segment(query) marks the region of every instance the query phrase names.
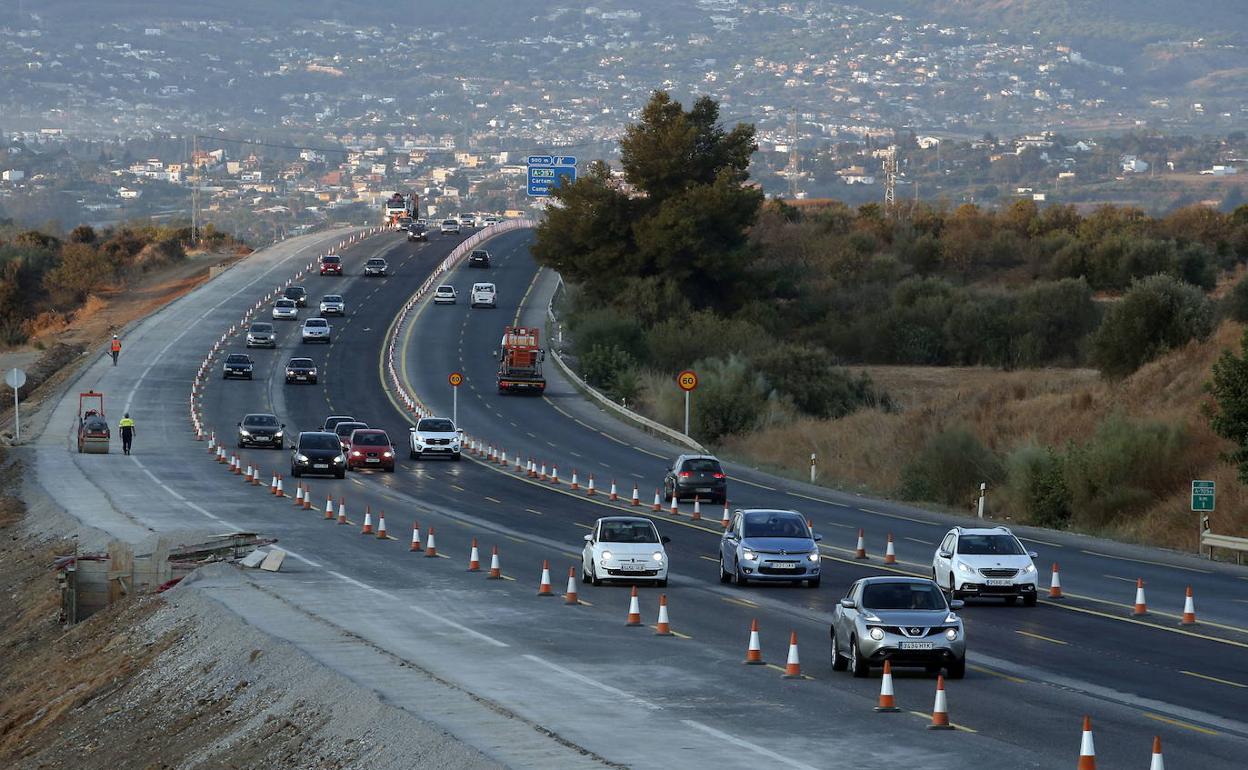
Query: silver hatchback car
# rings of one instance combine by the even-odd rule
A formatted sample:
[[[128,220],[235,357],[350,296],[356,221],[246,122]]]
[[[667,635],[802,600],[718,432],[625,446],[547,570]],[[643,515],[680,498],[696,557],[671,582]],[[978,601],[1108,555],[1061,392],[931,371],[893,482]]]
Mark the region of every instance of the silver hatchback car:
[[[960,600],[948,601],[939,587],[931,579],[896,576],[877,576],[857,580],[834,608],[831,629],[831,667],[837,671],[851,670],[855,677],[867,677],[872,666],[882,666],[886,659],[893,666],[921,666],[931,673],[938,673],[944,667],[950,680],[964,678],[966,666],[966,642],[963,624],[956,612],[963,604]]]
[[[721,540],[719,564],[720,581],[743,585],[750,581],[800,583],[804,580],[810,588],[819,587],[821,579],[821,557],[817,542],[823,538],[812,531],[807,521],[799,512],[790,510],[749,509],[737,511]]]

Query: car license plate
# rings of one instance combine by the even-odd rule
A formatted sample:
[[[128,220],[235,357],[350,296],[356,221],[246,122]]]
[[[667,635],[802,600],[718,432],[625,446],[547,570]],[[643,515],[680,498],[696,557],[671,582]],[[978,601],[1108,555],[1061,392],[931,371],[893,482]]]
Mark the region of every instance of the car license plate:
[[[908,650],[929,650],[933,649],[933,642],[901,641],[903,642],[899,642],[899,649]]]
[[[306,380],[308,376],[304,375],[297,375],[296,379],[301,380]]]
[[[366,458],[366,462],[372,463],[376,463],[379,462],[379,458]]]
[[[703,492],[707,493],[711,492],[711,488],[707,487],[700,487],[702,488],[697,488],[696,492]]]
[[[1011,580],[1003,579],[988,579],[985,581],[988,586],[1008,586],[1012,584]]]
[[[630,572],[639,572],[644,570],[644,566],[637,564],[620,564],[620,570]]]
[[[326,469],[328,468],[328,464],[324,463],[317,463],[312,466],[316,469]]]
[[[270,437],[266,436],[253,436],[253,441],[258,442],[266,442],[270,440]]]
[[[775,569],[795,570],[799,566],[795,563],[781,562],[776,563],[771,563],[767,565]]]

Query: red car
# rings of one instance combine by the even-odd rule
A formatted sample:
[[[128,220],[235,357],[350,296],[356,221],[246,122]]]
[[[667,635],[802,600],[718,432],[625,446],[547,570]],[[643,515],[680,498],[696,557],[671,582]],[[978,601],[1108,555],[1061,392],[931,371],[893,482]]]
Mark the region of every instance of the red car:
[[[341,258],[337,255],[330,254],[324,255],[320,258],[320,275],[342,275],[342,265]]]
[[[386,432],[378,429],[356,429],[350,435],[347,451],[347,470],[357,470],[368,468],[378,468],[390,472],[395,472],[395,452]]]

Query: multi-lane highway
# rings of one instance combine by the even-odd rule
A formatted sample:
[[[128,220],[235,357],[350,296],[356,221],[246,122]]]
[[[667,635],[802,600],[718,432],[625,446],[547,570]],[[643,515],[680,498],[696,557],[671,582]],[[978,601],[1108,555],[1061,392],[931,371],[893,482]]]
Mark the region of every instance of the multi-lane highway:
[[[542,562],[549,559],[558,591],[595,517],[631,507],[567,489],[572,468],[605,492],[613,478],[625,498],[637,483],[647,503],[674,448],[602,415],[547,366],[551,388],[545,399],[498,396],[493,389],[494,351],[503,326],[514,319],[541,324],[551,283],[536,276],[525,233],[507,233],[489,242],[496,261],[489,271],[458,269],[446,278],[464,294],[474,280],[488,279],[499,286],[499,308],[471,310],[466,305],[418,307],[399,337],[404,386],[437,411],[450,412],[449,371],[462,370],[468,378],[459,400],[460,421],[473,436],[558,467],[565,483],[557,488],[483,462],[409,461],[401,450],[398,473],[308,480],[315,509],[307,512],[227,474],[188,433],[184,397],[207,346],[272,284],[243,285],[195,323],[205,328],[170,341],[130,389],[129,402],[165,415],[153,440],[165,446],[121,460],[133,494],[169,496],[170,515],[273,533],[296,556],[265,586],[386,655],[355,674],[385,691],[388,666],[416,666],[491,704],[528,728],[482,748],[515,764],[583,764],[850,767],[885,762],[966,768],[1059,767],[1075,761],[1082,715],[1092,715],[1101,767],[1143,766],[1154,734],[1163,734],[1172,765],[1237,766],[1248,747],[1242,704],[1248,688],[1248,573],[1156,551],[1059,534],[1021,531],[1044,565],[1058,560],[1069,598],[1032,608],[973,603],[965,610],[971,671],[947,687],[954,733],[927,732],[935,682],[923,674],[898,674],[899,714],[875,714],[879,677],[858,681],[830,670],[827,627],[832,607],[853,579],[886,570],[928,575],[932,549],[953,520],[882,501],[868,501],[729,465],[733,506],[796,507],[824,534],[824,576],[821,588],[729,587],[717,581],[718,511],[706,510],[703,522],[647,511],[671,539],[672,578],[667,590],[676,638],[625,626],[627,588],[582,586],[580,606],[535,596]],[[327,414],[351,414],[387,431],[402,450],[409,421],[384,376],[382,358],[395,312],[458,240],[448,237],[414,245],[388,233],[343,251],[346,277],[304,277],[313,305],[323,293],[343,293],[349,306],[328,347],[301,345],[296,323],[280,324],[277,350],[255,350],[256,380],[223,382],[214,368],[201,393],[205,424],[266,478],[289,467],[287,453],[231,447],[234,425],[248,411],[273,411],[294,431],[318,428]],[[497,544],[508,580],[491,582],[465,569],[473,537],[486,555]],[[319,385],[284,385],[281,365],[294,354],[314,357],[322,371]],[[409,552],[407,542],[415,519],[436,530],[440,559]],[[766,667],[741,666],[752,619],[760,621]],[[790,630],[798,634],[805,679],[781,679]],[[359,534],[364,509],[386,514],[391,540]],[[1195,587],[1201,624],[1178,627],[1184,585]],[[1129,617],[1136,576],[1147,580],[1152,615]],[[390,260],[390,278],[362,278],[362,262],[375,254]],[[351,524],[339,526],[321,515],[327,497],[345,504]],[[857,528],[866,529],[874,559],[864,563],[851,558]],[[896,537],[899,563],[888,569],[877,558],[889,531]],[[432,708],[433,718],[459,734],[472,734],[468,722]],[[642,616],[652,625],[659,589],[641,589]],[[309,646],[304,648],[332,665],[350,667],[356,659]]]

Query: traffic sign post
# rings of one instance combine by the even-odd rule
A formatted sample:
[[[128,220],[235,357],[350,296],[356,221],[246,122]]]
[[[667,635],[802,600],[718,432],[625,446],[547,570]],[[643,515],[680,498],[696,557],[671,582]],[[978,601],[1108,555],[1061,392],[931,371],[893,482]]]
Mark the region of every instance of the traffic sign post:
[[[453,399],[453,413],[452,420],[456,427],[459,427],[457,416],[457,399],[458,387],[462,384],[464,377],[461,372],[456,371],[451,373],[448,377],[448,381],[452,387]]]
[[[577,178],[576,169],[577,158],[573,156],[541,155],[532,155],[527,157],[527,181],[528,195],[535,197],[548,197],[553,189],[575,182]]]
[[[698,386],[698,378],[696,373],[691,370],[686,370],[679,373],[676,378],[678,386],[683,390],[685,395],[684,424],[684,432],[686,436],[690,435],[690,394]]]
[[[5,380],[6,384],[13,388],[14,396],[14,415],[15,425],[14,440],[20,440],[20,425],[19,394],[20,388],[25,384],[27,379],[25,371],[16,367],[6,372]]]
[[[1196,512],[1213,512],[1215,508],[1216,485],[1214,481],[1208,480],[1192,480],[1191,485],[1191,511]]]

